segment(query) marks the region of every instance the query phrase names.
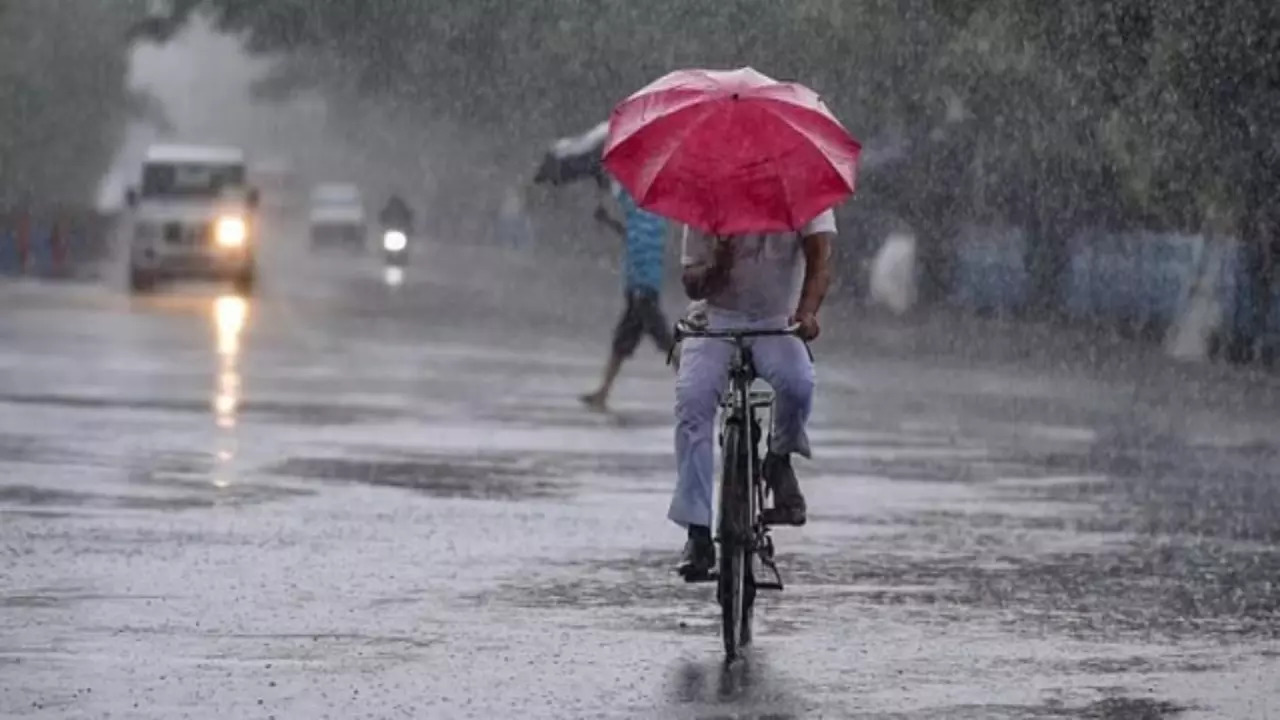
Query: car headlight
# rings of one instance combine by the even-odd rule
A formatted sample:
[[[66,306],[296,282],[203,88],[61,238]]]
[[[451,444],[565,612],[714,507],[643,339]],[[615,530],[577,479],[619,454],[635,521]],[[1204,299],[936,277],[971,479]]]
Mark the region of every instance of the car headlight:
[[[241,217],[227,216],[218,219],[215,226],[215,240],[218,245],[225,248],[235,248],[242,247],[247,239],[247,227],[245,222]]]
[[[385,250],[392,252],[398,252],[404,250],[407,246],[407,237],[404,232],[396,231],[388,231],[383,236],[383,245]]]

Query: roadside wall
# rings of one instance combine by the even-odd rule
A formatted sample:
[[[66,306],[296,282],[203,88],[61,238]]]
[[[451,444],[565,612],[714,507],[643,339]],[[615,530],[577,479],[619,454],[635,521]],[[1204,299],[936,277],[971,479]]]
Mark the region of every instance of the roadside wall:
[[[28,211],[18,210],[0,211],[0,277],[22,277],[67,278],[96,276],[102,265],[111,255],[113,217],[84,207],[44,211]]]

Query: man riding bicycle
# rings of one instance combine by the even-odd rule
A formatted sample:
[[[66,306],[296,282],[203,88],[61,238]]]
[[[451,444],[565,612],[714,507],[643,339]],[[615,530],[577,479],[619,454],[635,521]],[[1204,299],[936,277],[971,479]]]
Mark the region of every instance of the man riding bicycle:
[[[757,373],[772,387],[777,401],[762,471],[775,506],[764,515],[768,524],[802,526],[806,521],[806,504],[791,464],[792,453],[811,456],[806,427],[811,410],[815,380],[813,364],[804,343],[817,337],[820,331],[817,316],[829,285],[829,255],[837,227],[831,210],[819,214],[798,233],[712,237],[686,228],[682,260],[684,288],[691,299],[706,302],[709,329],[780,329],[792,324],[800,326],[796,336],[757,337],[750,341]],[[667,517],[688,530],[688,538],[678,570],[686,579],[706,575],[715,566],[716,552],[710,529],[714,488],[714,423],[734,350],[732,343],[721,339],[693,338],[685,340],[677,380],[675,449],[677,458],[678,482]]]

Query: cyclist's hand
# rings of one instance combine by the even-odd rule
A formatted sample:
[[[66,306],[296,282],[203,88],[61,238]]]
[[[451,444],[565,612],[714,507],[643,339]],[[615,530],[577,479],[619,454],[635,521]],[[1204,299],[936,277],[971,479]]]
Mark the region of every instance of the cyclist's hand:
[[[821,329],[816,315],[808,313],[798,313],[791,318],[791,324],[799,325],[797,332],[798,337],[807,342],[814,340],[820,335]]]

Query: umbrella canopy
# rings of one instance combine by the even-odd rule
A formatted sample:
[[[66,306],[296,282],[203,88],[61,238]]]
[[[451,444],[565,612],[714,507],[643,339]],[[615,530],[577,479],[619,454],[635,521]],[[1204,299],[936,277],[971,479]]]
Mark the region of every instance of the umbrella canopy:
[[[606,120],[582,134],[558,139],[549,147],[534,177],[534,182],[555,185],[560,185],[588,178],[603,182],[601,158],[604,145],[608,135],[609,124]]]
[[[860,144],[848,133],[813,90],[798,84],[779,82],[750,68],[727,71],[694,69],[670,73],[624,100],[612,113],[603,158],[604,167],[635,197],[640,207],[711,233],[722,235],[795,230],[854,193]]]

